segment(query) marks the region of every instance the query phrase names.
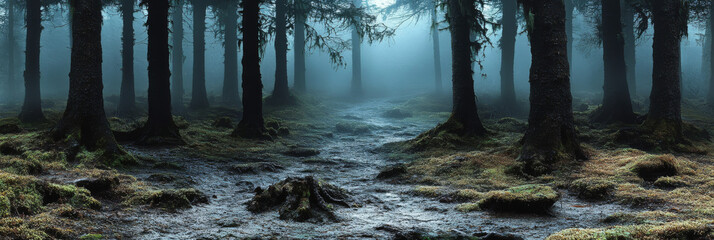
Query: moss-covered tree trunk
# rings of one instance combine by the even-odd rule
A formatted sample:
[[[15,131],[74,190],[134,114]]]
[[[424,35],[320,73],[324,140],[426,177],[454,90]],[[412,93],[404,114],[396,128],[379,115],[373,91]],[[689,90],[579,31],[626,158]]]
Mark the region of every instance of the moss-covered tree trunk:
[[[621,1],[622,23],[622,27],[623,35],[625,43],[624,47],[625,49],[625,60],[627,68],[627,75],[628,87],[630,94],[633,98],[637,96],[636,62],[636,42],[634,24],[634,11],[632,7],[627,3],[628,1]]]
[[[474,0],[467,1],[459,0],[448,0],[447,18],[451,35],[452,65],[452,75],[453,107],[451,116],[443,126],[447,127],[452,126],[456,126],[455,133],[464,136],[473,136],[484,135],[486,131],[482,124],[478,115],[474,87],[473,72],[471,65],[473,60],[472,55],[472,44],[479,44],[471,41],[472,24],[478,24],[473,19],[475,8]]]
[[[514,68],[515,46],[516,38],[518,27],[516,19],[517,7],[517,0],[502,0],[502,9],[503,13],[501,47],[502,52],[500,73],[501,79],[501,100],[504,107],[513,108],[516,106],[516,101],[514,81]]]
[[[306,11],[305,0],[294,0],[295,21],[294,38],[294,90],[300,92],[306,92],[306,74],[305,51],[305,37]]]
[[[41,105],[40,78],[40,43],[42,27],[41,24],[42,19],[41,12],[41,0],[26,0],[26,22],[27,28],[25,70],[24,76],[25,80],[25,92],[24,103],[19,118],[22,122],[36,122],[45,120]]]
[[[608,123],[636,123],[636,116],[633,111],[629,91],[627,79],[627,69],[625,61],[625,47],[622,31],[620,4],[620,0],[601,0],[602,20],[602,36],[603,50],[604,72],[604,91],[602,107],[596,111],[593,120],[597,122]]]
[[[238,45],[237,41],[238,33],[238,17],[237,13],[238,1],[234,0],[224,0],[225,4],[222,15],[224,19],[224,77],[222,96],[222,100],[225,105],[234,107],[239,106],[241,102],[240,99],[238,82]]]
[[[121,5],[121,12],[123,24],[122,37],[122,78],[118,111],[119,114],[130,114],[135,108],[134,67],[134,29],[133,27],[134,0],[122,0]]]
[[[361,47],[361,43],[362,39],[358,31],[358,26],[353,26],[352,33],[352,40],[351,38],[352,46],[352,74],[351,89],[351,93],[354,97],[358,97],[362,95],[362,60],[361,53],[362,55]],[[362,8],[362,0],[353,0],[353,3],[356,8]],[[361,21],[358,17],[354,22],[359,22]]]
[[[669,143],[678,142],[683,139],[682,129],[681,106],[681,39],[687,27],[687,12],[683,10],[684,3],[680,0],[653,0],[652,11],[654,27],[653,48],[653,75],[652,90],[650,96],[650,109],[647,118],[643,124],[643,128],[652,132],[658,138]]]
[[[207,95],[205,79],[205,45],[206,15],[207,3],[202,0],[193,0],[193,55],[194,59],[193,64],[193,73],[192,96],[190,104],[190,108],[197,110],[205,109],[209,107],[208,97]]]
[[[146,25],[148,29],[148,47],[147,56],[149,65],[148,68],[149,82],[148,101],[149,110],[147,123],[141,128],[136,130],[136,141],[140,144],[150,145],[165,144],[182,144],[183,142],[178,129],[172,118],[171,107],[171,99],[169,59],[169,37],[168,24],[169,0],[144,0],[144,4],[148,6],[148,16]]]
[[[540,175],[551,171],[559,162],[585,157],[577,138],[576,134],[572,109],[572,98],[570,90],[570,71],[567,54],[566,21],[566,11],[562,0],[522,0],[526,14],[534,16],[529,24],[532,60],[532,65],[530,71],[530,111],[528,128],[522,140],[523,145],[519,160],[523,165],[522,172],[531,175]]]
[[[72,34],[73,43],[71,51],[70,87],[66,109],[62,118],[52,133],[56,138],[61,139],[68,135],[77,135],[81,144],[91,150],[103,150],[106,157],[124,153],[119,147],[112,133],[105,115],[103,100],[101,31],[102,25],[102,16],[101,12],[102,6],[100,1],[71,1],[73,13],[71,24],[74,30]]]
[[[183,111],[185,107],[183,99],[184,95],[183,68],[185,57],[183,51],[183,41],[184,33],[183,14],[184,0],[174,0],[173,11],[171,15],[172,21],[172,47],[173,51],[172,58],[172,65],[173,69],[172,80],[172,106],[174,111]]]
[[[260,7],[260,0],[242,0],[243,11],[242,23],[243,43],[244,49],[242,62],[243,68],[243,80],[242,84],[243,90],[243,117],[232,134],[234,137],[253,138],[263,138],[265,129],[262,108],[262,91],[263,87],[261,79],[260,66],[260,46],[259,33],[261,26],[259,21]]]
[[[439,12],[434,1],[430,1],[431,7],[430,11],[432,11],[431,16],[431,31],[433,48],[435,81],[435,90],[437,93],[441,93],[443,89],[443,84],[441,60],[440,45],[440,41],[438,23],[438,14]]]
[[[288,8],[287,4],[287,0],[276,0],[275,5],[276,20],[275,35],[276,64],[274,89],[270,100],[277,104],[287,104],[290,98],[287,69],[287,50],[288,46],[287,39],[287,12]]]

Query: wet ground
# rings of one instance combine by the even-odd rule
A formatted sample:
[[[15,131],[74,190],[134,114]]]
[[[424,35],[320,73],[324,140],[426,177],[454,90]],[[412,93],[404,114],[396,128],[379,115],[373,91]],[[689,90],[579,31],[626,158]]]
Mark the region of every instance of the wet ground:
[[[414,185],[397,185],[374,179],[380,170],[397,162],[388,161],[385,155],[372,150],[386,143],[407,140],[436,125],[440,119],[409,118],[400,120],[381,117],[384,111],[392,108],[397,100],[389,99],[358,103],[344,104],[335,115],[340,119],[326,120],[336,122],[343,121],[358,122],[370,126],[371,133],[357,135],[336,133],[315,142],[305,143],[310,147],[320,150],[320,155],[307,159],[295,158],[279,172],[264,172],[256,174],[237,174],[228,170],[233,161],[208,161],[204,159],[179,159],[170,151],[151,153],[164,161],[175,162],[187,167],[179,173],[190,177],[192,186],[206,193],[211,199],[210,204],[201,205],[176,213],[168,213],[155,210],[142,210],[140,215],[130,214],[120,217],[127,227],[130,235],[138,239],[225,239],[249,237],[274,237],[282,239],[389,239],[393,233],[376,229],[385,225],[405,230],[417,229],[436,234],[446,233],[469,234],[487,232],[516,234],[527,239],[543,239],[550,234],[566,228],[602,226],[601,219],[615,212],[628,211],[625,207],[612,204],[583,202],[566,194],[554,207],[550,216],[528,215],[498,215],[486,212],[463,213],[455,210],[456,204],[442,203],[433,199],[412,196],[407,193]],[[302,223],[279,220],[277,212],[254,214],[247,211],[245,203],[254,196],[253,187],[265,187],[291,176],[300,177],[312,175],[350,191],[354,197],[364,204],[360,208],[338,208],[336,214],[344,220],[338,223]],[[131,173],[146,179],[150,174],[149,170]],[[264,158],[271,155],[261,155],[254,158]]]

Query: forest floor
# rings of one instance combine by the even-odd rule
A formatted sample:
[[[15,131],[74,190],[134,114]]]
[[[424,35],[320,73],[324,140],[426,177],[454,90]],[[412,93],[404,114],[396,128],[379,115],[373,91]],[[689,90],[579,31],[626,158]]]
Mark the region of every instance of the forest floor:
[[[578,129],[591,157],[589,161],[566,166],[553,174],[529,179],[508,173],[517,155],[517,143],[526,125],[524,118],[502,118],[502,114],[488,106],[480,108],[486,125],[494,133],[485,140],[464,143],[443,135],[440,144],[421,145],[414,139],[447,118],[450,110],[447,98],[427,96],[411,96],[358,101],[314,99],[302,99],[303,105],[279,108],[266,106],[267,125],[273,134],[271,142],[229,138],[233,125],[220,118],[225,116],[237,123],[240,113],[225,108],[189,113],[176,119],[187,145],[168,148],[150,148],[124,143],[125,149],[136,157],[137,164],[107,167],[94,161],[97,154],[73,147],[71,141],[52,142],[44,136],[61,109],[48,110],[49,123],[29,125],[19,124],[20,130],[0,135],[0,235],[23,239],[53,238],[190,239],[290,238],[299,239],[386,239],[394,237],[476,239],[489,233],[510,234],[527,239],[594,239],[610,237],[664,239],[710,239],[714,221],[714,157],[694,154],[660,155],[632,149],[612,143],[613,128],[601,128],[587,122],[586,117],[592,106],[578,103]],[[277,210],[253,214],[247,207],[258,186],[263,189],[289,177],[310,176],[345,189],[356,203],[351,207],[331,207],[340,222],[301,222],[281,219]],[[501,208],[487,209],[488,202],[501,196],[529,199],[553,198],[554,205],[542,207],[536,202],[510,201],[506,208],[520,209],[522,203],[532,211],[505,211]],[[700,110],[684,111],[689,121],[712,131],[713,119]],[[140,124],[141,119],[110,118],[115,130],[127,130]],[[648,168],[664,174],[660,176],[643,176],[638,170]],[[2,108],[1,117],[15,115],[16,108]],[[3,119],[2,126],[15,123],[13,119]],[[55,188],[65,191],[57,195]]]

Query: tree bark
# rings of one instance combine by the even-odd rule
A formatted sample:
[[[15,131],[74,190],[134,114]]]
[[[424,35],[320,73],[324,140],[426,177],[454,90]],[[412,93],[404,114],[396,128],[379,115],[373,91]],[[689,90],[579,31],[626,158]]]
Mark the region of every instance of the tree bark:
[[[15,12],[14,1],[7,1],[7,9],[8,13],[7,22],[7,49],[8,57],[7,86],[6,93],[9,101],[15,101],[16,94],[15,93],[16,91],[15,60]]]
[[[206,10],[207,6],[205,2],[200,0],[194,0],[193,3],[194,10],[193,35],[194,39],[193,52],[194,57],[193,68],[193,76],[192,97],[190,107],[197,110],[205,109],[209,107],[209,104],[206,90],[205,77],[205,48]]]
[[[565,17],[565,28],[567,39],[567,55],[568,65],[572,67],[573,59],[573,45],[574,41],[573,28],[573,15],[575,8],[573,0],[563,0],[565,7],[565,12],[566,10]],[[572,69],[571,67],[569,74],[573,75],[572,74]]]
[[[294,53],[294,87],[295,91],[302,92],[306,92],[306,74],[305,51],[305,37],[306,11],[305,0],[295,0],[295,14]]]
[[[711,107],[714,107],[714,71],[711,69],[714,69],[714,61],[712,61],[714,54],[714,47],[712,47],[712,36],[714,33],[712,29],[714,25],[712,19],[714,19],[714,3],[712,3],[709,10],[709,18],[710,16],[709,22],[707,25],[707,30],[708,34],[704,37],[708,40],[705,44],[705,48],[709,52],[705,51],[705,55],[709,55],[708,60],[708,66],[706,66],[709,79],[708,105]]]
[[[238,31],[237,26],[238,22],[237,7],[237,0],[224,0],[226,5],[223,13],[225,26],[224,47],[224,66],[223,101],[226,106],[240,106],[240,99],[238,83],[238,62],[237,49],[238,45],[237,41]]]
[[[275,81],[273,93],[270,100],[278,104],[287,104],[290,98],[290,94],[288,85],[287,62],[287,50],[288,46],[287,39],[287,0],[276,0],[275,5],[276,17],[275,40],[276,62]]]
[[[567,55],[566,14],[565,7],[562,0],[524,0],[524,7],[528,14],[534,15],[530,36],[532,60],[532,65],[530,71],[530,111],[528,128],[522,140],[523,146],[519,160],[522,164],[522,172],[529,175],[541,175],[552,171],[559,162],[586,157],[576,137],[572,107],[572,96],[570,90],[570,69]]]
[[[247,138],[265,138],[265,129],[262,108],[262,92],[263,86],[261,81],[260,64],[260,56],[259,52],[260,46],[259,36],[260,26],[259,18],[260,8],[260,0],[242,0],[243,9],[242,30],[244,42],[244,50],[242,63],[243,67],[243,80],[242,84],[243,90],[243,115],[242,119],[231,136]]]
[[[597,122],[608,123],[626,123],[631,124],[636,122],[636,116],[633,111],[629,91],[627,77],[627,69],[625,61],[625,46],[622,32],[620,0],[601,0],[602,18],[602,34],[603,50],[604,72],[604,91],[602,107],[595,114],[593,120]]]
[[[121,5],[121,11],[123,23],[122,40],[122,78],[120,94],[120,99],[118,109],[119,114],[131,114],[135,108],[134,69],[134,30],[133,26],[134,0],[122,0]]]
[[[441,93],[443,88],[442,71],[441,61],[440,44],[439,32],[438,23],[438,11],[435,2],[430,1],[432,14],[431,15],[431,31],[433,47],[434,62],[435,82],[435,89],[437,93]]]
[[[184,35],[183,22],[183,14],[184,0],[175,0],[174,10],[172,14],[172,40],[173,46],[172,65],[173,69],[172,80],[172,106],[175,111],[183,111],[185,107],[183,99],[184,95],[183,68],[185,57],[183,51],[183,39]]]
[[[654,27],[653,48],[653,80],[650,98],[650,108],[648,116],[643,125],[645,129],[649,130],[669,143],[679,142],[683,140],[681,110],[681,39],[686,28],[686,13],[682,8],[683,4],[682,0],[653,0],[652,9]]]
[[[478,115],[474,89],[473,71],[471,67],[472,61],[472,43],[471,38],[472,28],[472,24],[477,24],[471,19],[474,15],[475,8],[474,1],[466,1],[470,4],[462,4],[463,0],[449,0],[447,17],[450,26],[452,58],[452,75],[453,107],[451,116],[443,126],[456,125],[458,130],[457,134],[464,136],[478,136],[486,134],[486,130],[483,126]]]
[[[514,68],[515,46],[517,32],[518,28],[516,19],[517,7],[517,0],[502,0],[503,21],[502,22],[502,38],[501,43],[502,53],[500,74],[501,78],[501,100],[505,107],[510,108],[516,107],[516,101],[514,81]]]
[[[40,43],[42,27],[41,23],[42,19],[41,12],[41,0],[26,0],[26,20],[27,26],[26,49],[25,71],[24,75],[25,81],[25,92],[24,103],[19,118],[23,122],[36,122],[45,120],[41,105],[40,80]]]
[[[622,9],[621,7],[623,25],[622,29],[625,43],[625,60],[627,67],[627,78],[629,91],[631,97],[637,97],[636,61],[636,43],[634,24],[634,11],[630,5],[623,0],[621,3]]]
[[[358,26],[353,26],[352,35],[352,73],[351,92],[354,97],[358,97],[363,94],[362,85],[362,74],[361,41],[361,37],[358,31]],[[356,8],[362,8],[362,0],[353,0],[353,3]],[[358,17],[355,22],[359,22],[361,21]]]
[[[148,29],[148,47],[147,56],[149,65],[148,69],[149,81],[148,102],[149,109],[148,114],[148,119],[145,125],[136,131],[138,135],[136,140],[140,144],[150,145],[177,144],[183,144],[178,128],[174,122],[172,117],[171,108],[170,78],[171,74],[169,69],[168,20],[169,0],[144,0],[146,5],[148,5],[148,16],[146,25]]]
[[[81,144],[91,150],[102,150],[105,157],[124,153],[118,145],[111,131],[105,114],[103,100],[101,30],[102,26],[101,1],[71,1],[73,17],[71,23],[74,30],[72,34],[73,44],[71,51],[70,87],[67,105],[62,118],[54,130],[52,135],[60,139],[68,135],[77,135]]]

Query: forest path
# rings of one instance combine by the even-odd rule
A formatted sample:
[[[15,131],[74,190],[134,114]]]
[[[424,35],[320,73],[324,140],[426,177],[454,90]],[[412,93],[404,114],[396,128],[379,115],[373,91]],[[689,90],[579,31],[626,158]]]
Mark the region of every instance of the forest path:
[[[312,146],[322,153],[311,161],[296,158],[283,171],[254,174],[236,174],[228,170],[231,162],[207,161],[200,159],[175,159],[170,152],[160,153],[162,160],[181,162],[185,167],[182,174],[190,177],[194,187],[206,193],[211,199],[210,204],[201,205],[176,213],[168,213],[155,210],[141,210],[139,215],[127,220],[131,235],[139,239],[228,239],[250,237],[305,239],[389,239],[393,234],[375,228],[386,225],[405,230],[417,228],[430,233],[464,233],[469,234],[483,232],[510,233],[522,236],[527,239],[543,239],[550,234],[566,228],[602,226],[601,219],[614,212],[627,210],[619,205],[582,202],[566,194],[554,207],[552,216],[501,214],[497,215],[483,212],[463,213],[455,210],[456,204],[441,203],[433,199],[412,196],[404,193],[414,188],[414,185],[397,185],[374,179],[380,170],[395,163],[373,150],[386,143],[407,140],[436,125],[439,119],[410,118],[399,120],[382,117],[384,112],[400,104],[405,99],[380,99],[356,103],[342,103],[336,110],[336,119],[326,119],[333,124],[344,122],[367,125],[370,133],[359,134],[334,132],[334,136]],[[253,187],[266,187],[288,177],[299,177],[312,175],[346,189],[365,204],[360,208],[338,208],[335,213],[345,220],[338,223],[303,223],[279,220],[277,211],[255,214],[247,211],[245,203],[254,196]],[[148,172],[134,174],[141,178],[149,176]]]

